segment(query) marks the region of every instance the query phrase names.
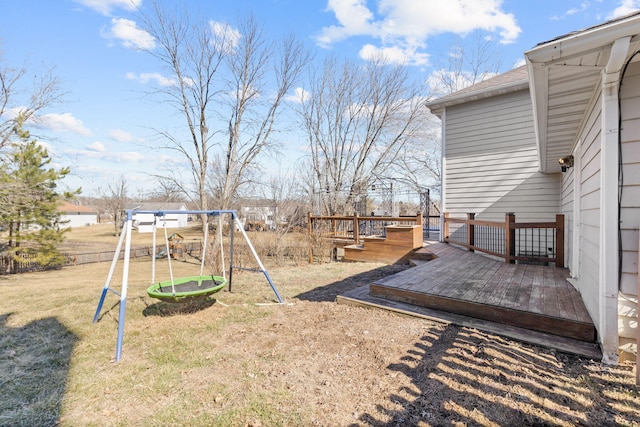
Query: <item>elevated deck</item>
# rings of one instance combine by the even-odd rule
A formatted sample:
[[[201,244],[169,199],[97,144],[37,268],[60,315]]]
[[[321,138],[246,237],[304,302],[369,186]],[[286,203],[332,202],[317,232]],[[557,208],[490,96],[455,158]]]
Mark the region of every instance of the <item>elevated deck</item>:
[[[435,255],[435,259],[399,273],[372,283],[365,289],[357,289],[338,297],[339,302],[374,306],[436,318],[441,317],[455,323],[474,325],[480,329],[487,329],[523,340],[563,349],[594,358],[600,353],[596,343],[596,331],[580,295],[567,280],[569,270],[538,265],[510,264],[445,244],[432,242],[425,248]],[[558,342],[564,342],[565,346],[560,346]]]

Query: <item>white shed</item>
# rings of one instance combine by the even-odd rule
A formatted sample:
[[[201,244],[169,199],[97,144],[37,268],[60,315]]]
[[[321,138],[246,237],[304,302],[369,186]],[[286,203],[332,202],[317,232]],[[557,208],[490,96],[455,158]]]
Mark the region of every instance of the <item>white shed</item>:
[[[151,233],[153,230],[153,226],[155,219],[155,215],[150,213],[136,213],[135,210],[156,212],[161,211],[186,211],[188,207],[183,203],[143,203],[125,207],[128,210],[134,210],[132,217],[134,227],[141,233]],[[184,214],[170,213],[163,217],[158,217],[156,228],[183,228],[187,226],[188,222],[188,214]]]
[[[62,202],[57,208],[57,210],[60,215],[60,219],[63,228],[72,228],[85,226],[89,226],[97,224],[97,213],[94,209],[84,206],[80,206],[67,202]]]

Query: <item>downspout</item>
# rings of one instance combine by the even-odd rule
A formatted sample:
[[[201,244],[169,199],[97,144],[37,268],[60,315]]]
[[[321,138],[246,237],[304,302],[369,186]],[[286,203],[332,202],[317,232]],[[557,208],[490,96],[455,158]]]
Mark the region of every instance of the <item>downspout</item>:
[[[446,106],[442,112],[440,117],[441,121],[441,171],[440,184],[441,206],[440,216],[439,237],[439,242],[444,242],[444,213],[447,212],[445,179],[446,175],[446,158],[445,154],[446,146]]]
[[[602,76],[601,156],[600,189],[600,230],[599,279],[600,305],[599,310],[600,340],[603,352],[603,362],[616,365],[618,361],[618,224],[618,163],[619,159],[618,146],[618,135],[620,131],[618,121],[619,110],[617,97],[620,80],[620,72],[628,53],[631,37],[623,37],[615,41],[612,46],[610,56]]]

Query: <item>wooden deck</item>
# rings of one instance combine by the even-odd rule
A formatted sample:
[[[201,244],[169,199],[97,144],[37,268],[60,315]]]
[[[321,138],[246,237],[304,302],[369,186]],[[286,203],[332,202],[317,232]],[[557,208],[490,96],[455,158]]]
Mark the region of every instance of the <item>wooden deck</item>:
[[[544,345],[544,341],[555,342],[564,340],[577,341],[578,347],[588,349],[587,354],[591,357],[598,353],[596,343],[596,330],[579,294],[567,280],[569,272],[565,269],[538,265],[509,264],[442,243],[432,242],[426,247],[437,257],[433,260],[370,284],[367,290],[359,289],[340,296],[338,301],[365,304],[369,301],[376,306],[389,306],[416,313],[434,310],[476,320],[470,323],[489,323],[493,325],[502,325],[504,330],[516,330],[520,339],[524,336],[536,336],[533,342]],[[584,350],[576,352],[584,355]]]

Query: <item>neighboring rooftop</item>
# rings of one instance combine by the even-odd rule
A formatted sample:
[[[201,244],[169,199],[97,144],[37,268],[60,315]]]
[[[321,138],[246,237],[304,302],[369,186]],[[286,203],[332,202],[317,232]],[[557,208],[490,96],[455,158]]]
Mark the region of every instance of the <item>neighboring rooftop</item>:
[[[68,213],[79,213],[96,214],[95,210],[89,207],[76,205],[72,203],[66,201],[59,204],[57,208],[57,212]]]
[[[435,114],[441,112],[443,108],[458,104],[514,91],[521,90],[528,88],[528,71],[526,65],[524,65],[460,90],[427,103],[427,107]]]

